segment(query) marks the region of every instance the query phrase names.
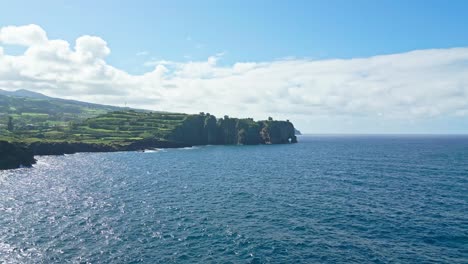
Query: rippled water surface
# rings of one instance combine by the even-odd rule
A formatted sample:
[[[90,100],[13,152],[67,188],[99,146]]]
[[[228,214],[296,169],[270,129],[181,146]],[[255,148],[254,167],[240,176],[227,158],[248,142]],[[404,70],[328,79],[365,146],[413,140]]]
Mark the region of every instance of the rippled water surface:
[[[188,149],[163,150],[154,152],[101,153],[40,157],[34,168],[0,172],[0,263],[87,263],[127,263],[131,262],[160,263],[353,263],[468,263],[468,137],[442,136],[302,136],[299,144],[263,146],[211,146]]]

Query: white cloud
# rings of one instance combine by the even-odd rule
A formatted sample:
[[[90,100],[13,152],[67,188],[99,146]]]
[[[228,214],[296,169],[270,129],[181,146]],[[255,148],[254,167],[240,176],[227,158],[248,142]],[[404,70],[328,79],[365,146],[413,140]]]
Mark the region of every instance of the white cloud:
[[[0,42],[7,44],[27,46],[35,45],[39,45],[47,42],[47,36],[45,31],[40,27],[36,25],[32,24],[30,25],[22,26],[16,27],[18,26],[8,26],[0,28]]]
[[[213,56],[204,61],[179,62],[167,61],[150,61],[145,65],[154,67],[153,71],[140,75],[133,75],[109,65],[105,60],[110,51],[105,41],[96,36],[83,36],[78,38],[73,49],[65,40],[48,40],[45,31],[35,24],[21,27],[3,27],[0,32],[0,43],[24,45],[28,48],[22,55],[12,56],[0,50],[0,89],[10,89],[26,88],[51,95],[101,103],[122,105],[126,102],[135,107],[182,112],[208,112],[219,115],[248,116],[263,118],[271,115],[280,118],[288,118],[314,131],[314,127],[328,124],[330,128],[348,125],[357,132],[362,124],[371,126],[373,122],[384,130],[387,123],[403,124],[425,119],[468,116],[468,48],[420,50],[411,52],[365,58],[323,60],[289,59],[261,62],[239,62],[229,66],[219,66],[218,62],[222,55]],[[310,119],[318,122],[309,124]]]
[[[101,59],[105,57],[110,54],[110,50],[107,46],[107,43],[102,39],[98,37],[85,35],[78,38],[76,41],[75,49],[79,56],[83,58],[90,59]]]

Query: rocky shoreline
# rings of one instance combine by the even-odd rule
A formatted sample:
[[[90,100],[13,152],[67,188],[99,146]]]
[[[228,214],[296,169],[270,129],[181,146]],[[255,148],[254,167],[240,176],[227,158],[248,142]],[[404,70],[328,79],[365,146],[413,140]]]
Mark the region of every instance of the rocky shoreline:
[[[247,145],[270,144],[280,144],[297,143],[294,127],[289,121],[271,121],[266,123],[250,121],[228,118],[223,119],[219,124],[216,124],[216,119],[212,116],[196,116],[177,129],[172,138],[168,140],[163,140],[152,138],[134,141],[128,144],[106,144],[82,142],[56,141],[37,141],[30,143],[0,141],[0,170],[13,169],[21,167],[31,167],[36,161],[33,156],[40,155],[57,155],[72,154],[80,152],[105,152],[128,151],[139,151],[147,149],[162,148],[177,148],[190,147],[196,145]]]
[[[31,166],[36,163],[32,149],[26,145],[21,143],[12,143],[4,141],[0,141],[0,170],[13,169],[18,168],[22,166]]]
[[[118,145],[113,146],[102,144],[94,144],[78,142],[35,142],[28,144],[17,142],[12,142],[0,141],[0,170],[13,169],[23,167],[30,167],[37,162],[33,156],[42,155],[59,155],[92,152],[106,152],[129,151],[139,151],[147,149],[162,148],[176,148],[191,147],[191,145],[180,143],[167,141],[153,140],[140,140],[127,145],[118,146]]]

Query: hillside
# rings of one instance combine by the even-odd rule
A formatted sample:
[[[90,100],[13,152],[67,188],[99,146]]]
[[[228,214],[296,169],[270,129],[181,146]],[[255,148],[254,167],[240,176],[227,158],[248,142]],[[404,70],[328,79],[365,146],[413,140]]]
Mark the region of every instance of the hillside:
[[[134,110],[122,108],[47,97],[40,94],[22,90],[17,92],[3,92],[0,96],[0,142],[4,148],[0,150],[1,165],[0,169],[16,168],[20,165],[30,165],[34,163],[33,155],[55,155],[82,152],[100,152],[142,150],[150,148],[164,148],[185,147],[197,145],[237,145],[274,144],[296,143],[295,129],[292,123],[288,121],[276,121],[271,118],[267,120],[255,121],[250,118],[241,119],[228,117],[218,118],[208,113],[190,114],[159,112],[153,112],[142,110]]]
[[[52,97],[49,97],[40,93],[35,92],[24,89],[20,89],[15,91],[11,91],[1,90],[0,88],[0,95],[10,96],[15,97],[24,97],[28,98],[45,99],[52,99]]]
[[[64,141],[94,143],[113,144],[123,145],[147,138],[167,139],[173,130],[185,120],[186,114],[141,112],[130,110],[128,111],[116,111],[103,114],[78,122],[69,122],[66,126],[48,127],[41,127],[21,130],[17,130],[9,134],[21,140],[34,141]]]
[[[44,126],[22,128],[16,128],[12,131],[4,131],[4,138],[10,141],[33,142],[43,141],[54,142],[79,142],[115,145],[127,145],[137,141],[148,139],[156,139],[160,141],[168,141],[191,145],[222,144],[265,144],[286,143],[296,140],[293,124],[288,121],[275,121],[271,120],[255,121],[249,118],[245,119],[231,118],[227,116],[219,119],[212,115],[203,113],[192,115],[176,113],[148,112],[130,111],[115,111],[89,118],[80,122],[71,122],[64,126],[42,127]]]
[[[39,141],[65,141],[124,145],[136,141],[150,138],[161,140],[179,142],[192,145],[217,144],[250,144],[283,143],[287,140],[295,140],[294,132],[291,137],[283,135],[290,132],[275,132],[275,127],[281,121],[255,121],[249,118],[245,119],[230,118],[226,116],[219,119],[212,115],[202,113],[196,115],[138,110],[49,97],[42,94],[26,90],[18,90],[13,92],[0,90],[0,136],[4,139],[8,140],[32,142]],[[271,129],[282,139],[270,139],[266,131]],[[294,126],[288,121],[283,124],[287,131]],[[10,122],[11,128],[7,129]]]
[[[71,122],[79,122],[91,117],[94,117],[112,111],[129,110],[126,108],[88,103],[84,102],[54,98],[26,90],[8,91],[0,90],[0,129],[5,128],[8,121],[8,117],[12,117],[16,126],[19,130],[31,127],[39,127],[64,126]]]

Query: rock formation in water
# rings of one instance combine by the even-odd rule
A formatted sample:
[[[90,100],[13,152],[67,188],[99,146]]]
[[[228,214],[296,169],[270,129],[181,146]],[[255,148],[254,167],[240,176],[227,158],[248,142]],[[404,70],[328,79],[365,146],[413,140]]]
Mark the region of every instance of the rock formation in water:
[[[293,143],[297,143],[297,138],[295,135],[295,131],[294,127],[292,123],[288,121],[264,121],[262,129],[260,133],[263,140],[265,144],[278,144]]]
[[[23,144],[17,143],[11,143],[4,141],[0,141],[0,170],[7,169],[11,169],[18,168],[22,166],[32,166],[36,161],[34,158],[34,153],[27,147]]]
[[[169,137],[168,139],[193,145],[205,145],[209,144],[216,145],[229,145],[238,144],[245,145],[268,144],[274,144],[297,143],[297,139],[295,135],[295,130],[293,124],[288,121],[275,121],[271,120],[261,121],[255,121],[250,118],[242,119],[226,117],[219,119],[212,115],[200,113],[202,114],[188,116],[184,121]]]

